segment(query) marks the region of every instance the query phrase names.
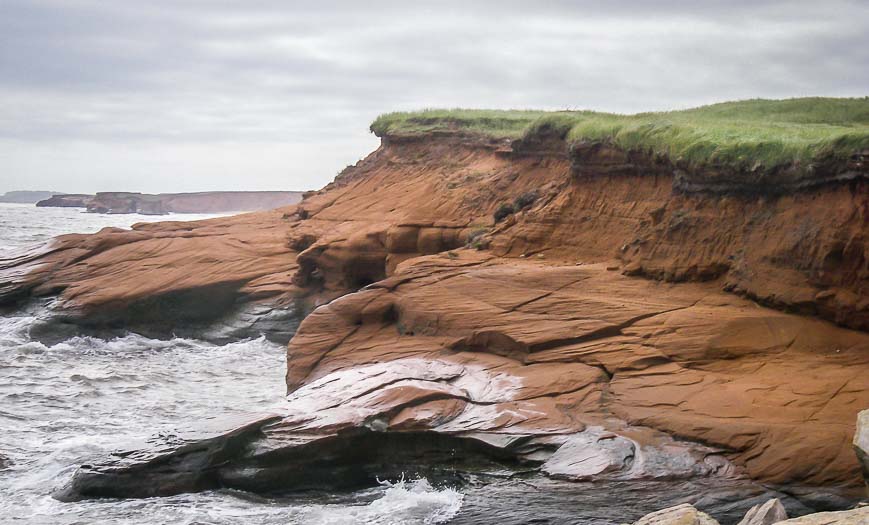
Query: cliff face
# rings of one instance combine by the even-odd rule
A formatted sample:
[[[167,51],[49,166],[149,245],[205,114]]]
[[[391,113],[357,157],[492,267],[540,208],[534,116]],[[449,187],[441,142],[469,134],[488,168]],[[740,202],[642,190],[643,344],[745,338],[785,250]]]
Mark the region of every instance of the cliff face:
[[[714,476],[740,476],[790,486],[859,487],[859,467],[850,446],[857,411],[869,405],[869,255],[866,241],[869,194],[863,164],[847,167],[859,175],[782,193],[713,185],[685,192],[684,175],[670,163],[606,147],[570,148],[556,136],[514,143],[443,132],[419,137],[386,137],[378,150],[295,207],[200,222],[136,225],[132,231],[106,230],[91,236],[63,236],[41,251],[3,262],[0,298],[8,302],[30,296],[59,295],[58,317],[98,327],[153,322],[170,331],[180,318],[217,319],[243,304],[295,304],[306,310],[319,305],[303,322],[288,348],[287,384],[292,400],[285,414],[262,421],[248,438],[258,443],[220,461],[225,486],[265,491],[287,480],[279,457],[303,457],[337,442],[374,444],[358,432],[369,429],[401,436],[436,435],[495,457],[532,465],[553,476],[574,479]],[[576,448],[612,459],[611,436],[619,436],[624,458],[592,473],[558,459]],[[76,489],[80,495],[99,494],[89,473]],[[515,209],[496,224],[492,214],[507,203]],[[190,490],[189,485],[167,485],[166,492]]]
[[[87,205],[93,197],[93,195],[85,194],[55,194],[35,203],[37,207],[86,207]]]

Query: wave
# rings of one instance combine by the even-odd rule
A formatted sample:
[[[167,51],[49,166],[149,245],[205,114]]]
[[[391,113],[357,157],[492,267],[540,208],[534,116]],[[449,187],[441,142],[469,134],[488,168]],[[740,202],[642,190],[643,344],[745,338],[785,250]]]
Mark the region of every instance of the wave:
[[[369,525],[424,525],[444,523],[456,516],[461,508],[464,495],[453,488],[436,489],[424,478],[411,480],[401,480],[393,483],[380,482],[385,489],[381,497],[365,505],[355,506],[325,506],[312,511],[307,517],[307,523],[316,523],[324,525],[364,524]]]

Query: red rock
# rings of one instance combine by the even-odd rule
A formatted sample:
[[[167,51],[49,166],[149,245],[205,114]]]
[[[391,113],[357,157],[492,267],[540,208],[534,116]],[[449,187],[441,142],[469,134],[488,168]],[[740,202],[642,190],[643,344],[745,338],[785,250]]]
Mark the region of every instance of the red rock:
[[[127,319],[161,298],[190,297],[178,315],[197,315],[197,308],[226,312],[242,301],[303,302],[314,308],[289,345],[287,378],[291,411],[263,432],[273,447],[353,428],[420,429],[451,436],[469,436],[505,448],[532,437],[523,454],[541,460],[567,438],[595,425],[620,435],[649,432],[646,446],[666,451],[668,435],[707,446],[755,479],[770,483],[859,487],[861,471],[850,445],[856,413],[869,405],[869,242],[869,187],[864,179],[763,197],[731,192],[683,193],[671,173],[633,162],[627,172],[614,152],[583,153],[584,164],[576,166],[556,148],[497,154],[498,146],[451,136],[390,141],[298,207],[194,223],[163,223],[57,239],[51,247],[0,265],[0,299],[59,293],[61,312],[86,320]],[[498,206],[534,189],[540,195],[532,207],[495,226],[491,216]],[[471,231],[489,229],[491,250],[462,249]]]

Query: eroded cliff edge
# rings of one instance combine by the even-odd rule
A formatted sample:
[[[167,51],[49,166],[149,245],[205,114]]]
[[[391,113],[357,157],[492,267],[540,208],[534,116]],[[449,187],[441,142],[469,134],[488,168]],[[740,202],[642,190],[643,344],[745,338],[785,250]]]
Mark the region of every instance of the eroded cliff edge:
[[[286,463],[317,449],[296,449],[317,442],[328,450],[343,438],[377,448],[365,437],[369,431],[472,440],[488,459],[520,461],[565,478],[743,475],[795,491],[804,486],[860,490],[860,470],[850,446],[856,413],[869,405],[869,256],[866,243],[869,188],[861,152],[840,166],[847,175],[780,192],[720,185],[685,190],[686,173],[672,163],[603,143],[571,148],[561,136],[542,133],[537,140],[497,140],[458,131],[383,137],[381,148],[295,207],[194,223],[161,223],[57,239],[52,245],[3,263],[2,297],[8,302],[56,295],[55,324],[171,330],[193,320],[208,324],[251,306],[311,311],[289,345],[287,382],[291,397],[286,413],[257,424],[248,444],[177,491],[224,485],[265,491],[294,486]],[[558,459],[575,447],[602,447],[618,436],[625,440],[612,462],[592,473]],[[520,210],[493,224],[494,211],[524,195]],[[97,478],[84,475],[79,494],[99,495]],[[689,466],[674,460],[686,454],[695,459]]]

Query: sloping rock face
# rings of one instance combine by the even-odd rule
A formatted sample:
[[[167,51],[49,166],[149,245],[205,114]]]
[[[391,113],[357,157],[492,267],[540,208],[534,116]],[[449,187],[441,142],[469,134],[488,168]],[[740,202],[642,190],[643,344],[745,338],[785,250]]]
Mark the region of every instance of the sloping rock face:
[[[623,277],[602,265],[548,266],[532,263],[500,263],[463,250],[457,259],[432,258],[416,260],[394,276],[315,310],[304,322],[289,346],[287,385],[293,391],[341,369],[411,357],[488,364],[528,392],[507,400],[511,416],[498,419],[492,405],[471,405],[438,428],[488,431],[568,434],[588,425],[601,424],[606,415],[723,449],[754,478],[779,483],[834,484],[859,479],[859,470],[848,439],[856,408],[869,404],[869,336],[821,322],[769,310],[703,285],[670,285]],[[623,445],[591,462],[601,471],[626,463]],[[697,460],[683,465],[656,464],[647,471],[690,471]],[[632,461],[654,463],[660,458],[640,456]],[[510,389],[501,385],[493,390],[506,395]]]
[[[34,296],[58,296],[55,313],[69,323],[128,326],[213,320],[248,303],[264,308],[293,303],[300,313],[313,309],[287,347],[289,405],[274,418],[244,433],[247,445],[214,460],[186,460],[177,455],[112,470],[114,479],[98,469],[78,475],[66,497],[100,496],[120,476],[178,465],[199,472],[196,482],[160,485],[169,493],[219,485],[261,491],[306,487],[292,468],[312,474],[353,464],[345,479],[372,481],[375,472],[398,472],[402,465],[430,465],[457,449],[487,468],[529,468],[559,479],[580,480],[742,476],[785,487],[828,487],[853,495],[860,482],[859,465],[850,445],[857,411],[869,406],[869,255],[866,243],[869,187],[859,179],[778,195],[725,191],[680,192],[669,165],[602,147],[570,152],[559,141],[517,145],[447,134],[437,137],[386,137],[380,149],[295,207],[197,223],[163,223],[57,239],[53,245],[0,265],[0,300],[11,302]],[[495,224],[491,213],[522,196],[522,210]],[[382,444],[408,452],[391,459]],[[371,461],[353,455],[353,449],[370,451]],[[130,484],[129,490],[114,495],[143,495]],[[483,250],[463,248],[470,241]]]

